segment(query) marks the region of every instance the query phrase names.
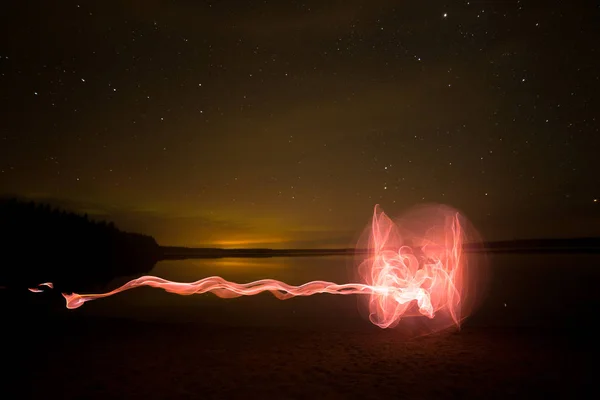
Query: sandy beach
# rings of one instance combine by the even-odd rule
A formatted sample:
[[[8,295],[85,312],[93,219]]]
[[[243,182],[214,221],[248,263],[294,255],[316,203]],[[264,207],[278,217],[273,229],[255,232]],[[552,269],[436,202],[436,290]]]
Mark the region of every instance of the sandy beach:
[[[13,371],[20,375],[20,379],[8,379],[18,398],[105,399],[171,398],[175,399],[208,398],[254,398],[263,397],[296,399],[321,398],[494,398],[553,397],[572,398],[583,393],[591,384],[594,361],[591,351],[591,336],[568,330],[466,327],[460,332],[443,333],[407,340],[398,331],[381,329],[358,322],[355,328],[325,331],[309,329],[246,328],[192,324],[152,323],[110,319],[63,318],[56,319],[22,320],[11,327],[5,345],[16,350]]]

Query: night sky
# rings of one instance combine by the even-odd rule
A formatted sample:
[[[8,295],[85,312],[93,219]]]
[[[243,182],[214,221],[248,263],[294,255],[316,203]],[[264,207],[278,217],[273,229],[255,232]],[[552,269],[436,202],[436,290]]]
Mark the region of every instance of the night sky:
[[[460,209],[489,240],[600,235],[600,7],[593,1],[546,2],[504,1],[194,1],[190,0],[56,1],[4,2],[0,16],[0,119],[0,191],[115,221],[119,228],[150,234],[162,245],[245,247],[348,247],[369,221],[376,203],[392,217],[413,205],[430,202],[444,203]]]

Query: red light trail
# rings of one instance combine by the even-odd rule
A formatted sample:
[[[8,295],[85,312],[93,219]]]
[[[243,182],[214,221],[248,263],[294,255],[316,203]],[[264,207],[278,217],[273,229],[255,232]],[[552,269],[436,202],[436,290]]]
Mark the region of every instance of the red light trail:
[[[208,277],[191,283],[172,282],[155,276],[144,276],[130,281],[120,287],[106,293],[92,294],[63,293],[67,308],[74,309],[82,306],[85,302],[111,296],[124,291],[143,286],[163,289],[168,292],[183,295],[211,293],[223,298],[231,298],[269,292],[279,299],[318,294],[349,295],[368,295],[369,321],[382,328],[395,327],[403,317],[425,316],[432,319],[442,312],[446,317],[445,327],[456,324],[457,328],[470,311],[466,303],[467,287],[474,279],[473,274],[467,275],[467,263],[461,249],[466,235],[460,221],[465,219],[456,211],[444,206],[420,209],[420,213],[406,217],[396,224],[376,205],[367,238],[368,254],[359,263],[357,270],[361,283],[340,284],[323,281],[312,281],[299,286],[294,286],[272,279],[265,279],[248,283],[234,283],[217,276]],[[30,291],[38,292],[43,290],[41,286],[53,287],[51,283],[45,283]]]

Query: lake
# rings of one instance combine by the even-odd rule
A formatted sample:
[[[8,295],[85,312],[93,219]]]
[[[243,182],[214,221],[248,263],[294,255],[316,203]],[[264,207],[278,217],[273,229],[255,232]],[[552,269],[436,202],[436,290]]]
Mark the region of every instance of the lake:
[[[502,254],[487,256],[491,274],[485,298],[480,308],[467,323],[490,326],[535,326],[540,325],[559,326],[583,319],[596,310],[599,304],[596,285],[600,276],[600,256],[583,254],[521,255]],[[357,295],[336,295],[320,294],[309,297],[299,297],[283,301],[276,299],[269,293],[231,299],[221,299],[212,294],[181,296],[146,287],[131,290],[111,297],[90,302],[69,312],[84,316],[107,316],[137,320],[157,321],[192,322],[232,326],[261,326],[356,329],[371,324],[361,317],[357,309]],[[277,279],[290,284],[297,285],[313,280],[322,280],[344,283],[349,282],[349,270],[352,264],[352,257],[344,256],[322,257],[191,259],[159,262],[149,274],[180,282],[190,282],[214,275],[218,275],[228,280],[242,283],[267,278]],[[110,290],[135,277],[115,279],[105,290]],[[480,262],[482,255],[469,255]]]

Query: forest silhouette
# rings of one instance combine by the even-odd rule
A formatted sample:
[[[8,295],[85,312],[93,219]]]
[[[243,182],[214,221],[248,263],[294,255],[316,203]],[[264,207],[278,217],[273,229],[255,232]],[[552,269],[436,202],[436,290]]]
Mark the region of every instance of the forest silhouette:
[[[2,258],[0,269],[0,285],[6,289],[18,289],[34,287],[43,282],[52,282],[57,290],[64,292],[83,290],[107,283],[116,277],[140,274],[150,271],[160,257],[160,247],[152,236],[121,231],[112,222],[92,220],[87,214],[78,214],[43,204],[11,198],[0,199],[0,246]]]

